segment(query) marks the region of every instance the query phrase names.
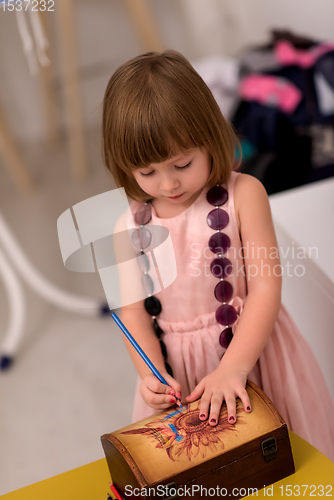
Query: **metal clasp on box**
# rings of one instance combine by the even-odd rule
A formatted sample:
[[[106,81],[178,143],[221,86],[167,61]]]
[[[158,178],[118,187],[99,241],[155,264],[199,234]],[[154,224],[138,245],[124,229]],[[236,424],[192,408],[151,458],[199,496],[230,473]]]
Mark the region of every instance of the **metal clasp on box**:
[[[276,439],[275,437],[271,437],[262,441],[261,444],[262,451],[265,461],[268,462],[275,460],[277,455],[277,444]]]
[[[172,482],[165,485],[164,484],[165,489],[165,493],[163,497],[163,500],[171,500],[178,499],[178,497],[176,493],[177,491],[176,483]],[[175,494],[171,494],[172,492],[174,493],[175,491]],[[171,490],[173,491],[170,491]]]

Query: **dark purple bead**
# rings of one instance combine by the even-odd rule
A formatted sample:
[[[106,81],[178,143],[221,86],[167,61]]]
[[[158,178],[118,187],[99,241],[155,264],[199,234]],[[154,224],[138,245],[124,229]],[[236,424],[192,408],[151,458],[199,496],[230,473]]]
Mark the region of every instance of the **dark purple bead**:
[[[141,205],[137,211],[136,212],[134,217],[136,224],[141,225],[146,225],[151,220],[152,216],[152,208],[150,203],[146,203],[148,204]]]
[[[207,193],[207,200],[211,205],[216,206],[220,206],[224,204],[225,204],[228,199],[228,191],[223,187],[218,185],[218,186],[211,187]]]
[[[237,314],[235,309],[232,305],[224,304],[217,309],[216,314],[216,319],[218,323],[225,326],[228,326],[233,325],[237,318]]]
[[[172,369],[168,363],[166,361],[165,364],[165,368],[168,374],[172,377],[173,377],[173,373]]]
[[[216,230],[220,230],[225,228],[229,222],[229,216],[226,211],[218,208],[214,209],[215,210],[210,211],[207,217],[207,223],[211,229]]]
[[[220,345],[224,348],[227,349],[233,337],[232,329],[233,328],[229,327],[223,330],[220,335],[219,340]]]
[[[144,306],[146,311],[152,316],[158,316],[160,313],[162,308],[161,305],[160,300],[153,296],[145,299]]]
[[[155,333],[158,338],[162,335],[163,331],[160,327],[156,319],[154,318],[153,322],[153,326],[155,331]]]
[[[214,294],[216,298],[219,302],[221,302],[225,303],[230,301],[233,295],[233,288],[231,284],[227,281],[220,281],[216,286],[214,290]]]
[[[220,279],[225,278],[231,274],[232,272],[232,264],[230,260],[224,257],[218,257],[214,259],[213,259],[210,266],[210,270],[214,277],[215,277]]]
[[[142,277],[142,284],[145,291],[146,295],[153,295],[154,290],[154,286],[153,282],[151,278],[148,274],[143,274]]]
[[[210,237],[208,245],[211,251],[216,254],[223,254],[229,249],[231,244],[230,239],[226,234],[219,232],[217,232]]]
[[[165,361],[167,360],[167,349],[165,344],[161,339],[160,341],[160,345],[162,354]]]
[[[132,235],[132,240],[134,248],[138,251],[142,250],[140,249],[145,249],[150,245],[152,237],[150,231],[146,228],[142,227],[138,227],[140,228],[135,229]]]

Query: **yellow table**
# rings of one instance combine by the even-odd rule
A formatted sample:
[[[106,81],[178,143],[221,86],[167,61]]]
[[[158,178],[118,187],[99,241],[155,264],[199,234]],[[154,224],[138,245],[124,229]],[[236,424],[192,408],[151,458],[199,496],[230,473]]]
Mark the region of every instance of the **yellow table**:
[[[253,498],[268,498],[280,499],[288,497],[318,498],[322,496],[326,498],[334,498],[334,463],[313,447],[290,431],[291,444],[296,468],[296,473],[258,492]],[[110,476],[105,458],[100,460],[65,473],[1,496],[1,500],[106,500],[108,491],[110,492],[109,486]]]

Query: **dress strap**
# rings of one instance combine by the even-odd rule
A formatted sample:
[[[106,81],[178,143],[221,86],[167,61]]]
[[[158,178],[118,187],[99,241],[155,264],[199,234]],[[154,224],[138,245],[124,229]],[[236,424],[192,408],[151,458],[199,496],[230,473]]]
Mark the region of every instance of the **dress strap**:
[[[236,214],[235,205],[235,182],[237,178],[240,174],[240,172],[238,172],[232,171],[229,179],[226,185],[226,189],[227,189],[229,194],[228,205],[229,213],[235,228],[239,229],[239,226]]]
[[[237,178],[240,174],[240,172],[238,172],[232,171],[229,179],[227,183],[227,189],[229,193],[229,198],[230,202],[234,207],[234,194],[235,182]]]

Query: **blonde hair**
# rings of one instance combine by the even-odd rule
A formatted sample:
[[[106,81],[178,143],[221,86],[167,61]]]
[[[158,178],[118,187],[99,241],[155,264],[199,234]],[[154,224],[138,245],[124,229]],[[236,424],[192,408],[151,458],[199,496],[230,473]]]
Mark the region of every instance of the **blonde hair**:
[[[213,166],[207,182],[208,186],[226,182],[229,178],[234,162],[235,147],[238,142],[232,127],[225,119],[209,88],[187,60],[180,53],[169,50],[162,53],[149,53],[136,57],[119,67],[110,79],[103,99],[103,152],[105,164],[112,174],[118,187],[124,187],[127,194],[132,199],[141,200],[150,198],[138,185],[132,173],[134,169],[163,161],[179,153],[195,147],[206,148],[211,156]]]

